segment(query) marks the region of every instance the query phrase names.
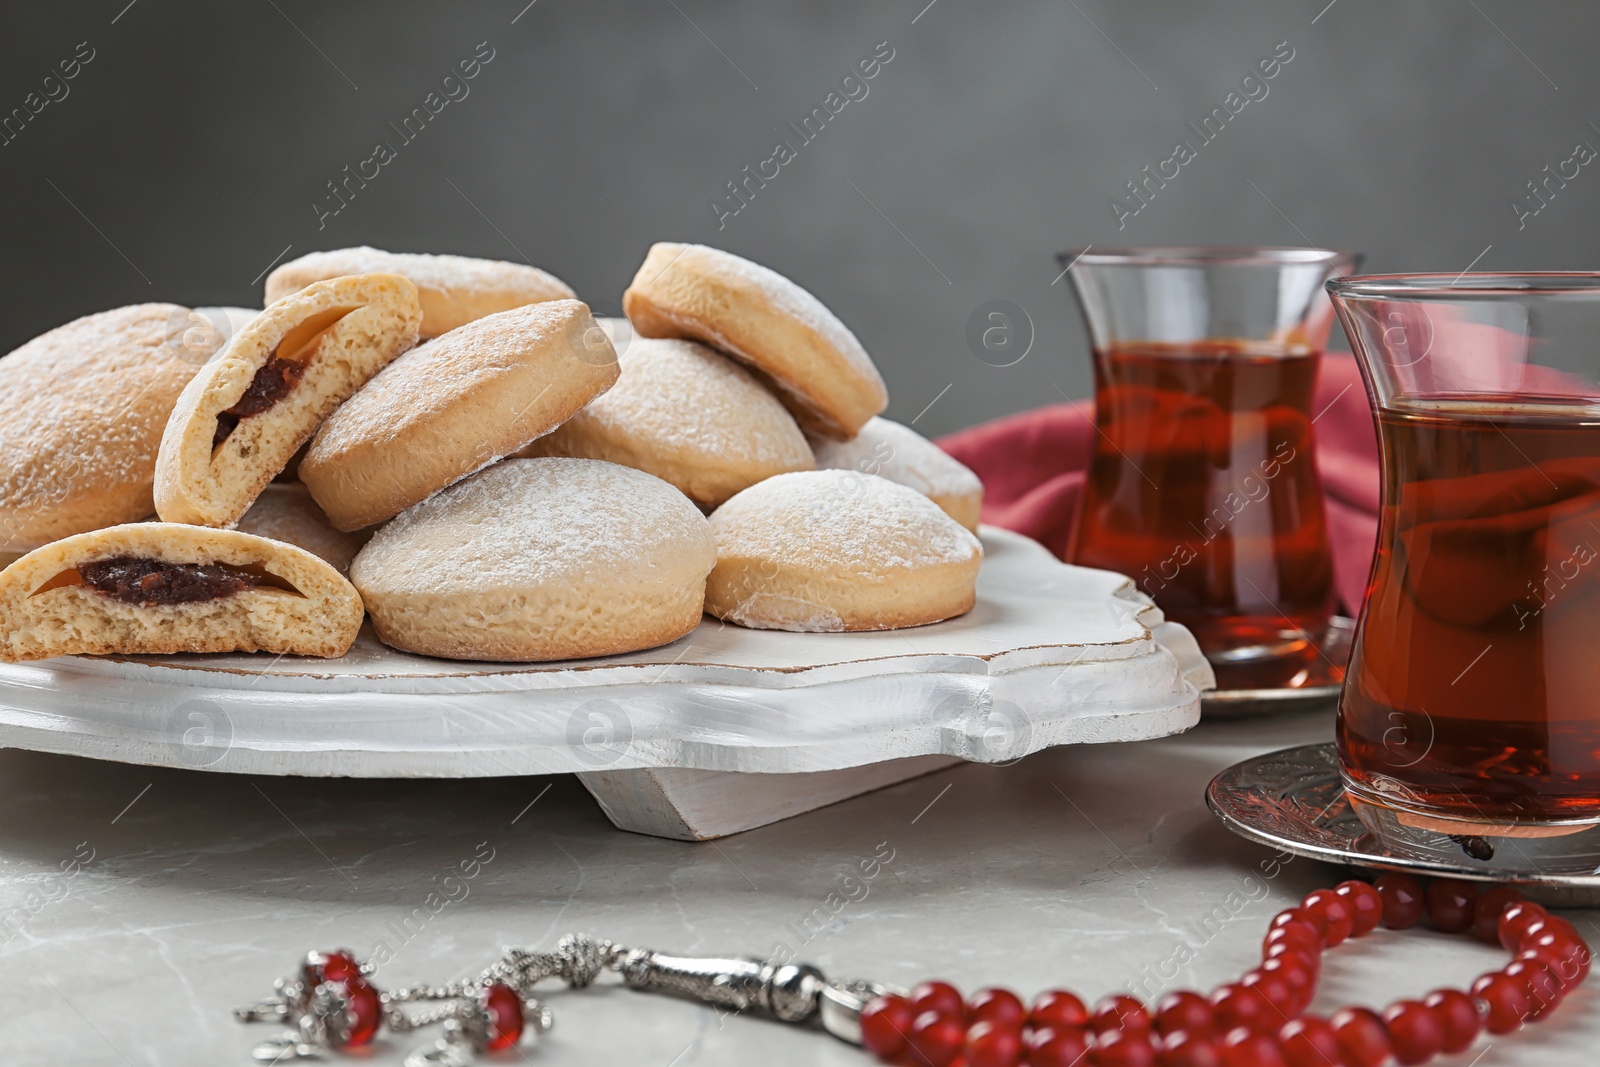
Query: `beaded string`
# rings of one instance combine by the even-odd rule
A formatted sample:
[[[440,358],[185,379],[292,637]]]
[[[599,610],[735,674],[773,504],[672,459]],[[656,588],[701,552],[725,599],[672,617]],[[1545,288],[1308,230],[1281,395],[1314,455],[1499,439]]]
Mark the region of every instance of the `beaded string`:
[[[1188,990],[1169,993],[1152,1008],[1128,994],[1110,995],[1090,1008],[1071,991],[1048,990],[1026,1006],[1014,992],[990,987],[967,998],[946,981],[923,982],[907,996],[881,996],[866,1006],[861,1019],[864,1046],[886,1062],[911,1067],[1378,1067],[1393,1063],[1413,1065],[1468,1049],[1483,1032],[1502,1036],[1547,1016],[1588,974],[1593,953],[1574,927],[1508,886],[1480,890],[1475,883],[1439,878],[1426,887],[1404,873],[1387,873],[1371,884],[1354,879],[1308,895],[1299,906],[1281,912],[1272,919],[1257,968],[1206,996]],[[1319,982],[1322,952],[1382,926],[1396,931],[1414,926],[1425,917],[1440,932],[1469,934],[1513,953],[1508,966],[1479,976],[1467,990],[1439,989],[1418,1000],[1399,999],[1380,1012],[1351,1006],[1327,1016],[1306,1014]]]

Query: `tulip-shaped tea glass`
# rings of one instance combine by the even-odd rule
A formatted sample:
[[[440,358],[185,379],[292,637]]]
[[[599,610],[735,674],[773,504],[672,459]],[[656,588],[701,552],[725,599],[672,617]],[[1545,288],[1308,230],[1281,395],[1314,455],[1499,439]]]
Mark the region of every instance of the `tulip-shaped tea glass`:
[[[1116,249],[1093,248],[1071,259],[1070,273],[1093,341],[1097,438],[1068,555],[1070,562],[1127,573],[1174,620],[1191,629],[1226,690],[1297,685],[1313,666],[1333,602],[1332,569],[1313,447],[1312,404],[1320,359],[1334,316],[1322,287],[1329,278],[1353,270],[1358,258],[1350,253],[1307,248],[1156,247]]]
[[[1450,861],[1556,872],[1594,871],[1600,856],[1600,527],[1600,274],[1350,276],[1327,286],[1360,362],[1377,420],[1383,462],[1382,505],[1376,555],[1340,705],[1337,743],[1348,796],[1365,824],[1389,848]]]

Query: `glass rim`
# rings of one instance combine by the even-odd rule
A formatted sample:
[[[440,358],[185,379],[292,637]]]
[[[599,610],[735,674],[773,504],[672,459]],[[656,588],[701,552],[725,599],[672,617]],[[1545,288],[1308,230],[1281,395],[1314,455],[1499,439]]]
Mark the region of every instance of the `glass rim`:
[[[1361,253],[1351,250],[1321,248],[1312,246],[1242,245],[1187,245],[1103,246],[1090,245],[1057,253],[1057,262],[1067,269],[1080,263],[1098,266],[1191,266],[1266,265],[1317,265],[1360,261]]]
[[[1352,299],[1387,298],[1460,300],[1469,298],[1496,296],[1518,298],[1564,294],[1589,294],[1600,297],[1600,272],[1577,271],[1547,272],[1408,273],[1353,275],[1330,279],[1324,286],[1333,297]]]

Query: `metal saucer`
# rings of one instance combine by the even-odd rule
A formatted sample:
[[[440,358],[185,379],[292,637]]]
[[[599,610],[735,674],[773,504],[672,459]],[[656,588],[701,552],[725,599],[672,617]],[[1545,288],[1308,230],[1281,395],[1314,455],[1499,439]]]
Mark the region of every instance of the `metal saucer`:
[[[1211,780],[1206,792],[1207,805],[1229,830],[1245,838],[1301,857],[1380,870],[1397,870],[1476,881],[1511,883],[1539,902],[1558,907],[1600,907],[1600,874],[1562,874],[1510,868],[1487,869],[1385,852],[1359,820],[1346,800],[1333,742],[1294,747],[1257,756],[1230,767]]]
[[[1202,716],[1209,719],[1240,718],[1320,707],[1332,707],[1337,701],[1351,653],[1355,622],[1348,617],[1334,616],[1317,642],[1318,655],[1292,687],[1216,690],[1202,694]]]

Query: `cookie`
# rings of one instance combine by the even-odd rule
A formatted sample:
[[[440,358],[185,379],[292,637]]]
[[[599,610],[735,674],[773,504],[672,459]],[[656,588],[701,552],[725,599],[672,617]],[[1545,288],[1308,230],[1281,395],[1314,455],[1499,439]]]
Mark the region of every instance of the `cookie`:
[[[916,490],[932,500],[949,515],[974,533],[979,525],[984,488],[975,473],[908,426],[875,415],[852,441],[841,442],[815,437],[810,440],[818,469],[852,470],[881,477]]]
[[[261,314],[261,309],[256,309],[233,306],[201,306],[193,309],[195,315],[209,322],[224,339],[224,343]]]
[[[303,485],[295,483],[274,483],[266,488],[236,526],[240,531],[297,546],[328,562],[342,573],[347,573],[351,562],[371,535],[362,532],[350,533],[335,530]]]
[[[344,655],[363,623],[363,609],[357,591],[329,564],[300,548],[244,533],[184,525],[152,522],[121,525],[69,537],[31,552],[0,572],[0,660],[11,662],[77,654],[145,654],[250,651],[329,657]]]
[[[415,283],[423,309],[422,338],[432,338],[490,314],[533,303],[577,297],[573,290],[559,279],[539,269],[523,264],[450,255],[395,253],[363,246],[311,253],[275,268],[265,282],[265,301],[273,302],[314,282],[344,275],[379,272],[403,275]]]
[[[557,300],[521,307],[482,318],[420,345],[385,369],[322,426],[299,468],[299,475],[336,528],[348,531],[381,522],[554,429],[615,382],[619,373],[615,351],[585,305],[575,300]]]
[[[701,619],[706,577],[716,557],[708,522],[683,494],[650,474],[613,464],[581,459],[545,458],[506,460],[412,508],[378,531],[352,564],[351,577],[364,598],[379,638],[391,646],[415,653],[467,660],[541,661],[602,656],[658,646],[688,634]]]
[[[747,364],[775,391],[805,430],[827,437],[848,440],[871,417],[887,407],[887,390],[873,362],[850,330],[813,295],[774,271],[724,251],[693,244],[656,243],[622,298],[625,312],[640,336],[700,340]]]
[[[242,329],[184,388],[164,431],[157,460],[154,491],[156,511],[164,521],[231,527],[323,422],[341,404],[416,341],[421,314],[413,284],[396,274],[365,274],[316,283],[273,304]]]
[[[851,471],[823,470],[775,476],[736,495],[709,518],[717,546],[717,562],[707,583],[706,612],[746,627],[809,632],[880,630],[928,624],[960,615],[972,609],[982,549],[978,539],[921,493],[876,476]]]
[[[703,509],[712,510],[737,492],[775,474],[814,468],[811,450],[795,422],[783,405],[744,368],[705,345],[685,340],[637,338],[617,350],[621,373],[616,385],[550,433],[536,440],[521,454],[525,456],[562,456],[606,460],[651,473],[675,486]]]
[[[0,551],[25,552],[66,536],[147,517],[154,512],[153,486],[159,445],[167,420],[182,391],[223,340],[185,307],[154,302],[84,316],[33,339],[0,360]]]

